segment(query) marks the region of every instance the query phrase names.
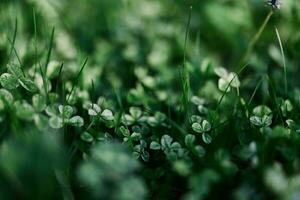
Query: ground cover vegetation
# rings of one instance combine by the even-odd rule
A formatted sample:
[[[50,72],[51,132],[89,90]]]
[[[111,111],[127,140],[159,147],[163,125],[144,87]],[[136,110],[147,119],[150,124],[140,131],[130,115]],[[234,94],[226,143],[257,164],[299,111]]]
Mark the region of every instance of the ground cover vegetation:
[[[300,90],[299,74],[300,36],[300,3],[291,0],[275,1],[249,0],[245,1],[221,0],[162,0],[0,0],[0,199],[180,199],[189,200],[212,199],[278,199],[295,200],[300,199]]]

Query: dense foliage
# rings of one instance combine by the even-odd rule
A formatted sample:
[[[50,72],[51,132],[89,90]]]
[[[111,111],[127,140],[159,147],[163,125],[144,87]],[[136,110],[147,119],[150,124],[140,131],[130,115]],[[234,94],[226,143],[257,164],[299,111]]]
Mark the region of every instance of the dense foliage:
[[[235,1],[223,0],[150,0],[0,0],[0,199],[183,199],[188,200],[211,199],[300,199],[300,103],[299,68],[300,36],[298,29],[300,22],[300,3],[292,0],[283,0],[282,6],[265,6],[262,0]]]

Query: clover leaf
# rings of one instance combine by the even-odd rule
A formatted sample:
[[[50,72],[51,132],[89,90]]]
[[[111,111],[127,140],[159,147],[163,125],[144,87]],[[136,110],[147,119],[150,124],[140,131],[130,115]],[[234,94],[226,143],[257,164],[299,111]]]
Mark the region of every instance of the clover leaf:
[[[220,77],[218,81],[218,88],[223,92],[229,92],[232,86],[233,87],[238,88],[240,86],[240,82],[238,78],[236,73],[228,73],[228,72],[225,68],[219,67],[214,70],[216,74]]]
[[[0,77],[0,82],[3,87],[10,90],[15,89],[20,85],[25,89],[33,93],[34,91],[35,93],[38,89],[38,88],[35,83],[28,78],[24,76],[23,72],[22,72],[21,68],[16,65],[13,65],[11,64],[7,66],[8,70],[9,73],[3,73]]]
[[[16,114],[20,119],[29,120],[33,119],[35,112],[33,107],[24,100],[22,101],[17,101],[14,103],[15,111],[16,109]]]
[[[93,136],[89,133],[85,131],[86,132],[83,132],[80,136],[81,139],[86,142],[90,143],[94,141],[94,140]]]
[[[192,124],[192,128],[195,132],[199,133],[203,133],[208,132],[211,130],[211,124],[206,120],[204,120],[200,123],[196,122]]]
[[[32,98],[33,107],[36,108],[34,109],[40,112],[46,109],[46,98],[44,96],[39,94],[35,94]]]
[[[272,123],[272,112],[270,108],[264,105],[261,105],[254,108],[252,113],[254,114],[250,117],[250,121],[253,125],[261,127],[267,127],[271,125]]]
[[[99,105],[97,104],[90,104],[88,110],[88,114],[91,116],[96,116],[100,114],[101,113],[101,109]]]
[[[8,73],[3,73],[0,77],[0,82],[2,86],[6,89],[11,90],[16,89],[19,85],[18,79],[15,76]]]
[[[50,106],[49,105],[46,109],[46,113],[51,116],[49,122],[50,127],[57,129],[61,128],[66,124],[76,127],[81,127],[84,125],[84,121],[83,118],[77,115],[72,117],[73,113],[74,114],[74,108],[68,105],[59,105],[58,108],[59,113],[57,113],[55,108]]]

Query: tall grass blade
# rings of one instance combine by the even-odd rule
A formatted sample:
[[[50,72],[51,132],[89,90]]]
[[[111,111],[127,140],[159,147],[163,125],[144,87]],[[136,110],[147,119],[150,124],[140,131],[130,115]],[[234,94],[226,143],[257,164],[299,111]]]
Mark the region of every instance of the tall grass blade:
[[[285,95],[287,95],[287,71],[285,57],[282,43],[280,35],[278,30],[275,26],[275,30],[279,44],[282,57],[284,71],[285,91]]]

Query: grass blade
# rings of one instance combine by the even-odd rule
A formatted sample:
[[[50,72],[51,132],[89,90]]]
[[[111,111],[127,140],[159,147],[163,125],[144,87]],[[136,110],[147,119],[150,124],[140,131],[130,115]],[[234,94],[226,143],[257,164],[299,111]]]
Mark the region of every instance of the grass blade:
[[[183,95],[183,102],[182,102],[184,110],[183,108],[183,110],[187,117],[189,116],[189,111],[188,107],[190,91],[190,81],[189,72],[186,65],[186,58],[187,42],[189,33],[189,29],[191,20],[192,12],[192,5],[190,8],[188,19],[188,24],[187,22],[185,37],[184,46],[183,65],[181,73],[181,80]]]
[[[66,103],[68,103],[70,98],[72,95],[72,94],[78,83],[78,81],[80,77],[80,76],[82,73],[82,72],[86,65],[88,60],[88,58],[86,58],[78,74],[77,73],[77,78],[76,76],[75,81],[69,95],[68,96],[67,101],[66,99]]]
[[[282,57],[283,63],[284,72],[285,90],[285,95],[287,95],[287,70],[286,65],[284,52],[282,43],[280,35],[278,30],[275,26],[275,30],[276,34],[279,44]]]

